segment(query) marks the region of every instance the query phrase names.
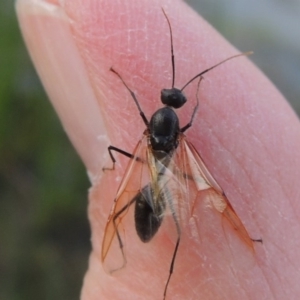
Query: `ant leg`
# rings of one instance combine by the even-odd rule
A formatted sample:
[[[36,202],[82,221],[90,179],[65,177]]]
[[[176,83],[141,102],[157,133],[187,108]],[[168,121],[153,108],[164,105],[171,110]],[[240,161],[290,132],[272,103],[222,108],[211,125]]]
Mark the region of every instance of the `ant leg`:
[[[124,244],[121,237],[120,233],[118,229],[118,226],[120,222],[119,218],[123,219],[122,218],[121,216],[136,200],[136,198],[134,198],[122,208],[115,214],[113,218],[113,222],[115,229],[119,245],[121,253],[122,253],[123,260],[123,264],[121,267],[111,271],[113,272],[123,268],[126,265],[127,261],[126,256],[124,250]]]
[[[182,127],[180,131],[183,133],[184,132],[189,128],[191,127],[196,113],[198,109],[199,105],[199,100],[198,96],[199,88],[201,82],[204,77],[200,76],[197,87],[196,97],[197,103],[196,101],[196,105],[192,114],[192,115],[191,119],[189,123],[183,127]]]
[[[115,151],[131,159],[135,159],[135,160],[140,162],[144,162],[145,161],[138,157],[136,157],[132,154],[116,147],[110,145],[108,148],[108,151],[111,159],[113,163],[113,166],[111,168],[103,167],[102,169],[103,171],[110,170],[114,170],[115,168],[116,159],[112,153],[112,151]]]
[[[168,202],[176,228],[177,234],[177,238],[176,243],[173,254],[171,262],[169,271],[169,275],[166,283],[165,286],[163,298],[165,300],[170,280],[174,270],[175,261],[177,254],[180,242],[181,234],[181,229],[179,223],[179,222],[172,200],[167,197]]]
[[[252,238],[250,239],[254,242],[257,242],[263,244],[263,240],[261,238],[259,239],[252,239]]]
[[[178,236],[172,259],[170,266],[169,274],[168,279],[165,286],[164,293],[164,297],[163,299],[165,300],[167,292],[167,290],[171,277],[172,274],[174,269],[175,260],[177,253],[180,241],[180,236]]]
[[[111,168],[103,167],[102,169],[103,171],[108,170],[114,170],[115,168],[116,159],[115,158],[112,153],[112,151],[115,151],[120,153],[132,159],[133,158],[135,157],[131,154],[123,150],[116,147],[110,145],[108,148],[108,151],[111,159],[113,163],[113,166]]]
[[[140,115],[142,118],[147,128],[149,127],[149,123],[144,113],[141,108],[137,99],[134,93],[127,85],[123,79],[118,72],[116,72],[111,66],[110,71],[111,71],[117,75],[120,79],[124,85],[131,95],[140,113]]]

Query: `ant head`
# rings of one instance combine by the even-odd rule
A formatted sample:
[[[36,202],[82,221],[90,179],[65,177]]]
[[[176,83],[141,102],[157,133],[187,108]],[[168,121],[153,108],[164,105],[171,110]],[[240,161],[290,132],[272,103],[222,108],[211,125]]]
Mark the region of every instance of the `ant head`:
[[[161,89],[161,99],[162,103],[168,106],[176,109],[181,107],[185,104],[187,100],[182,91],[192,82],[196,79],[200,78],[199,84],[203,77],[201,76],[213,69],[227,61],[240,56],[248,56],[254,52],[246,52],[235,55],[223,60],[220,62],[196,75],[185,84],[180,90],[174,87],[175,81],[175,64],[173,44],[172,30],[170,22],[166,13],[162,7],[162,11],[167,21],[169,29],[170,35],[171,52],[172,70],[172,89]]]
[[[181,107],[185,104],[187,100],[182,91],[176,88],[173,88],[169,89],[162,89],[161,92],[161,101],[164,105],[169,106],[176,109]]]

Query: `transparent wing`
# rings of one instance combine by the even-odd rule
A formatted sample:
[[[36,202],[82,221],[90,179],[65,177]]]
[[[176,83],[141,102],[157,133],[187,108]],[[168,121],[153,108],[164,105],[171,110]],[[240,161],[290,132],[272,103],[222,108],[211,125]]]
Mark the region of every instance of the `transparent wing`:
[[[142,242],[149,242],[157,232],[164,219],[171,220],[175,232],[168,227],[168,233],[178,244],[182,229],[189,219],[199,192],[204,191],[213,206],[231,225],[240,237],[249,247],[253,250],[253,241],[219,185],[210,173],[194,146],[186,140],[183,134],[179,137],[179,144],[174,153],[166,156],[164,152],[161,158],[157,159],[147,144],[147,136],[146,133],[136,147],[133,154],[134,158],[130,160],[127,170],[118,190],[113,207],[106,225],[102,247],[102,261],[105,269],[110,272],[120,269],[126,265],[125,240],[125,226],[135,227],[136,233]]]
[[[105,230],[102,246],[102,261],[105,270],[111,273],[124,267],[126,263],[126,246],[125,248],[126,237],[129,239],[127,232],[134,230],[135,226],[135,236],[138,236],[140,241],[145,243],[150,241],[157,232],[160,227],[164,219],[171,220],[172,224],[172,228],[168,228],[168,233],[175,241],[179,238],[181,231],[182,212],[187,210],[186,209],[187,188],[186,179],[173,161],[173,155],[166,155],[165,152],[156,152],[156,157],[147,142],[147,135],[146,133],[134,150],[133,157],[130,161],[125,174],[117,192],[113,207],[108,219]]]
[[[158,159],[153,155],[149,155],[149,166],[151,182],[153,190],[153,196],[149,198],[149,205],[157,212],[156,215],[160,214],[160,219],[163,219],[167,222],[171,222],[171,227],[168,226],[169,237],[175,241],[176,243],[181,234],[182,225],[187,223],[183,221],[185,217],[190,217],[187,204],[190,198],[191,191],[187,189],[188,185],[185,176],[182,176],[183,173],[178,164],[174,158],[181,154],[180,147],[173,151],[175,152],[170,154],[162,153],[163,158]]]
[[[133,224],[133,219],[132,208],[134,205],[136,195],[149,183],[149,174],[147,164],[147,137],[145,134],[137,145],[133,153],[133,157],[128,164],[125,174],[118,189],[110,215],[109,215],[105,229],[102,245],[102,262],[105,270],[110,273],[122,268],[126,265],[125,241],[125,228],[124,228],[127,218],[131,218]]]
[[[186,188],[185,188],[187,196],[190,199],[189,206],[190,211],[192,211],[197,195],[200,191],[206,191],[205,195],[208,197],[212,205],[231,225],[236,231],[240,238],[253,250],[253,241],[227,198],[224,192],[208,170],[199,154],[192,144],[187,141],[184,135],[181,135],[178,150],[175,154],[173,162],[176,166],[177,172],[181,173],[180,177],[184,179]]]

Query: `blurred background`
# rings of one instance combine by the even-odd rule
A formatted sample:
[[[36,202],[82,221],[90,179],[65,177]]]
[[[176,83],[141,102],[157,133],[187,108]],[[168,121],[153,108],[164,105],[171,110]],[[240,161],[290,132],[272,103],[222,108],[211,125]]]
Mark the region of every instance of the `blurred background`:
[[[88,256],[90,249],[90,235],[86,209],[89,184],[84,167],[65,134],[33,68],[20,34],[12,0],[0,0],[0,230],[0,300],[65,299],[78,299],[83,276],[87,268]],[[300,0],[225,0],[188,0],[187,2],[192,6],[233,44],[242,51],[253,50],[255,54],[250,57],[267,75],[285,96],[299,115],[300,111]]]
[[[21,37],[12,0],[0,0],[0,296],[0,300],[58,299],[71,300],[78,299],[84,273],[87,268],[88,256],[90,249],[90,233],[87,218],[87,191],[89,187],[86,171],[64,132],[36,74]]]

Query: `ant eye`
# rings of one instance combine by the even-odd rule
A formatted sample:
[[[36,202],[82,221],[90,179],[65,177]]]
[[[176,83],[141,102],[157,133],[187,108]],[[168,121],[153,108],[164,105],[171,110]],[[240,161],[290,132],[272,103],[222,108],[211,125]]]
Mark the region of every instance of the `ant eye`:
[[[185,104],[187,100],[181,90],[174,88],[170,89],[162,89],[161,92],[161,102],[167,106],[168,106],[172,107],[176,109],[181,107]]]

